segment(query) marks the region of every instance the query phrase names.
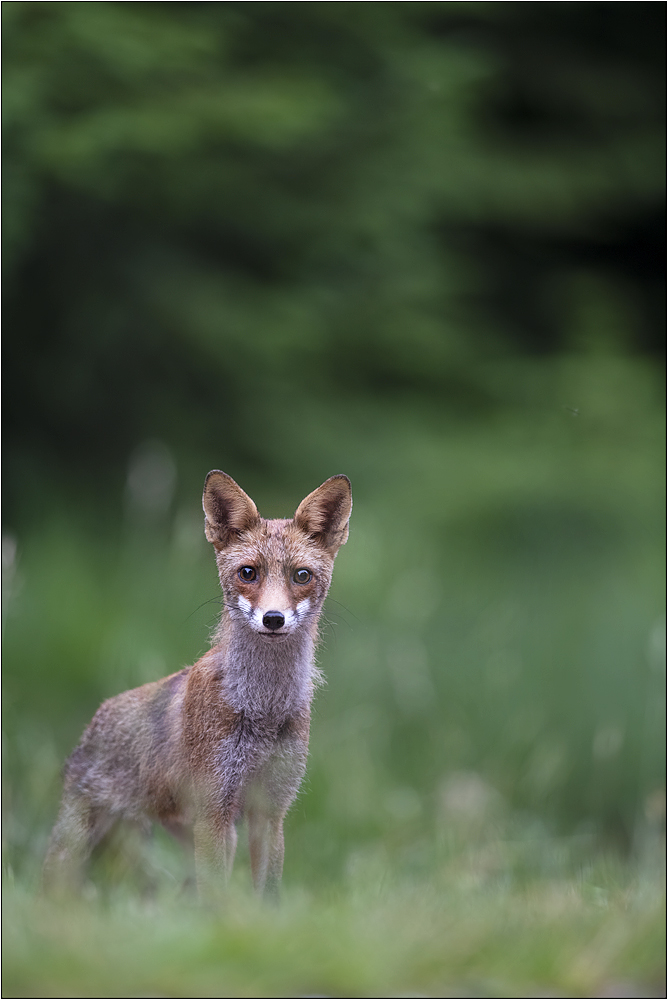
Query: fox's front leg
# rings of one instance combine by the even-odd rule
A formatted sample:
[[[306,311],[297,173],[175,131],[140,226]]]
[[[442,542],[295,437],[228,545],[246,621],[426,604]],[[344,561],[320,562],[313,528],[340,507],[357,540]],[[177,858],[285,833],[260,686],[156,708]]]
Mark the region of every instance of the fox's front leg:
[[[271,814],[259,807],[249,809],[248,816],[250,857],[252,876],[255,890],[269,898],[277,899],[281,880],[284,857],[284,839],[283,826],[284,814]]]
[[[216,901],[221,898],[229,880],[233,865],[237,841],[237,832],[232,818],[229,813],[213,815],[200,815],[195,822],[193,832],[197,888],[201,900],[208,901]]]

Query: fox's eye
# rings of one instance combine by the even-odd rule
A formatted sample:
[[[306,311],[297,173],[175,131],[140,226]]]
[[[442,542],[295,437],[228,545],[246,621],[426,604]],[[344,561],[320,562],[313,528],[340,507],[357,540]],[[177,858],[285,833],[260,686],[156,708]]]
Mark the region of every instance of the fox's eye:
[[[311,581],[312,576],[311,572],[307,568],[302,568],[295,571],[293,575],[293,579],[295,583],[302,584],[306,584]]]
[[[250,582],[254,580],[257,575],[256,571],[253,567],[245,566],[239,569],[238,574],[241,580],[245,582]]]

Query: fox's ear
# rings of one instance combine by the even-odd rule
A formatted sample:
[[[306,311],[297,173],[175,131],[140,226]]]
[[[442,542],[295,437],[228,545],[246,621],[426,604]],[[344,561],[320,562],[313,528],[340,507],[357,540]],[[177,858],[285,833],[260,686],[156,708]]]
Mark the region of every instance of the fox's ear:
[[[348,523],[352,508],[352,496],[350,480],[344,475],[336,475],[329,479],[304,499],[297,509],[294,520],[297,525],[322,544],[325,548],[336,551],[348,539]]]
[[[213,470],[207,475],[203,495],[203,507],[205,514],[205,535],[217,550],[223,550],[237,536],[243,531],[252,527],[261,519],[253,501],[236,483],[230,476],[219,470]]]

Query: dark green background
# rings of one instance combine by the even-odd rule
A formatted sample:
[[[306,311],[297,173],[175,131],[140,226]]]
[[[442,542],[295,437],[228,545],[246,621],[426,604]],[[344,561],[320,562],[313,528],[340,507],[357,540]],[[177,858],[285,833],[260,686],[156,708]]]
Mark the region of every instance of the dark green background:
[[[220,467],[237,479],[267,517],[287,515],[325,477],[345,471],[353,482],[355,504],[349,542],[337,562],[320,657],[329,685],[318,695],[308,783],[290,818],[287,865],[291,879],[351,871],[367,844],[418,868],[453,824],[489,824],[502,814],[635,851],[663,816],[663,417],[661,357],[664,321],[664,6],[656,3],[4,3],[5,458],[4,485],[6,847],[12,866],[38,864],[57,803],[60,765],[102,698],[189,664],[206,648],[218,591],[212,554],[203,539],[200,495],[206,471]]]

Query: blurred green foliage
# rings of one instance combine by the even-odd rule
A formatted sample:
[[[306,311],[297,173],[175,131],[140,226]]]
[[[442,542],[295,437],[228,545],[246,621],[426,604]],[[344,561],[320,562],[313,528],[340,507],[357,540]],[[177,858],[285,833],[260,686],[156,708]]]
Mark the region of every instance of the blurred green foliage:
[[[101,699],[195,661],[219,612],[214,563],[203,536],[199,497],[206,471],[217,466],[234,476],[268,517],[290,514],[305,494],[334,472],[351,476],[355,501],[350,540],[337,561],[320,656],[329,684],[317,697],[308,781],[288,821],[287,884],[335,884],[374,864],[430,881],[436,844],[507,837],[514,822],[538,842],[559,831],[588,852],[605,841],[641,856],[664,823],[663,410],[659,366],[664,304],[664,8],[651,3],[6,3],[2,3],[4,63],[5,415],[4,596],[5,848],[12,871],[29,877],[39,863],[57,804],[60,766]]]
[[[332,435],[339,416],[362,399],[374,414],[418,393],[457,420],[491,412],[515,394],[511,383],[480,378],[479,367],[512,354],[583,349],[577,313],[596,312],[593,335],[624,351],[662,343],[664,150],[663,11],[654,4],[626,4],[32,3],[4,3],[5,198],[7,363],[13,374],[6,391],[7,517],[16,521],[44,474],[68,488],[117,498],[128,452],[144,437],[157,436],[179,452],[199,457],[253,469],[256,481],[292,484],[305,465],[303,426],[323,403]]]

